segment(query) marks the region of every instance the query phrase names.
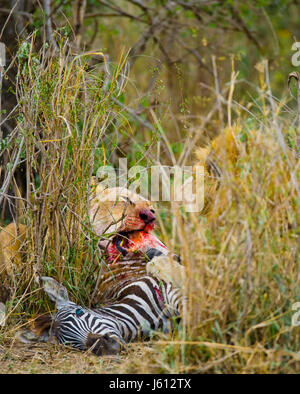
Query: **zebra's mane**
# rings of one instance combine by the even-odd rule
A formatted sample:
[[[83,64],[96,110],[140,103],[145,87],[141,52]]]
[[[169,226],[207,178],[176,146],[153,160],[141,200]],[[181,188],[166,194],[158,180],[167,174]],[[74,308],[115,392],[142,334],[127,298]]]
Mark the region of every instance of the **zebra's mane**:
[[[143,277],[146,275],[146,266],[148,259],[143,256],[139,255],[127,257],[123,257],[121,261],[105,266],[101,275],[100,280],[95,299],[93,300],[93,304],[100,304],[104,305],[108,303],[113,301],[116,293],[126,285]]]

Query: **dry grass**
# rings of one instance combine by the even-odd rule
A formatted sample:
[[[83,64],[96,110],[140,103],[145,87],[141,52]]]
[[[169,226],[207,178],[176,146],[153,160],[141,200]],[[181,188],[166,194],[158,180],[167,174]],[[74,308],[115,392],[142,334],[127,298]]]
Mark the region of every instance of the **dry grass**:
[[[235,158],[227,149],[225,140],[220,139],[219,164],[224,174],[221,186],[209,197],[211,206],[208,215],[187,214],[175,207],[160,207],[161,238],[182,255],[188,274],[186,287],[188,298],[187,309],[183,327],[171,336],[159,335],[159,340],[142,344],[133,344],[118,358],[98,358],[54,345],[19,346],[13,340],[15,331],[26,318],[50,308],[32,278],[20,287],[21,278],[15,283],[16,295],[9,305],[10,317],[7,327],[3,328],[0,358],[2,372],[65,372],[182,373],[186,372],[213,373],[295,373],[300,371],[299,328],[291,326],[292,304],[300,300],[299,286],[299,238],[300,234],[299,163],[295,150],[296,129],[293,123],[294,115],[283,100],[278,102],[270,94],[267,67],[260,74],[261,83],[256,104],[244,111],[239,104],[232,101],[233,90],[229,91],[229,99],[218,96],[218,102],[228,111],[235,124],[226,130],[235,135]],[[73,300],[88,304],[88,295],[93,286],[100,262],[95,246],[96,241],[89,227],[86,212],[88,186],[90,177],[101,163],[107,163],[110,147],[105,140],[125,131],[134,141],[135,135],[130,122],[120,108],[112,103],[111,97],[117,97],[119,73],[122,67],[117,68],[104,91],[102,76],[87,69],[84,56],[74,57],[63,48],[61,57],[52,57],[48,49],[36,55],[29,44],[25,58],[20,63],[18,91],[20,106],[19,138],[24,142],[23,158],[29,163],[27,178],[29,207],[24,215],[28,228],[28,251],[25,272],[52,275],[65,283]],[[183,165],[185,156],[190,158],[205,127],[220,109],[218,104],[194,132],[192,142],[184,144],[181,156]],[[153,146],[151,157],[159,157]],[[13,145],[11,149],[17,151],[19,145]],[[165,137],[168,152],[168,133]]]
[[[121,365],[126,362],[126,356],[97,358],[93,355],[84,353],[62,346],[50,344],[27,345],[15,343],[11,346],[0,349],[1,365],[1,373],[53,373],[57,374],[64,373],[118,373]]]

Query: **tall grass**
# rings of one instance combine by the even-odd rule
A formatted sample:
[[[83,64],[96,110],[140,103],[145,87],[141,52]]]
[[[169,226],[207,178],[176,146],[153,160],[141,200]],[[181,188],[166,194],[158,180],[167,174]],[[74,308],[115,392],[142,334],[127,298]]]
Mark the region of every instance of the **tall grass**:
[[[230,125],[220,130],[220,143],[215,159],[224,174],[218,188],[207,188],[209,207],[207,214],[187,214],[171,203],[167,208],[159,206],[162,239],[180,253],[187,271],[186,293],[188,297],[186,313],[183,326],[172,335],[159,334],[159,339],[145,344],[132,344],[125,356],[121,356],[117,364],[117,372],[155,373],[188,372],[242,373],[299,372],[299,328],[291,326],[292,304],[300,300],[300,293],[298,289],[300,219],[299,202],[299,162],[295,147],[297,135],[292,113],[285,101],[273,99],[268,80],[268,71],[265,67],[260,76],[261,82],[256,103],[243,108],[232,99],[232,89],[228,100],[219,94],[217,104],[194,132],[194,137],[184,144],[180,153],[181,165],[187,160],[197,162],[194,152],[205,128],[225,107],[232,115]],[[18,140],[14,140],[12,148],[22,147],[22,156],[27,166],[27,202],[22,215],[28,229],[24,272],[31,274],[23,286],[15,282],[16,295],[10,305],[11,321],[2,331],[2,338],[12,337],[17,323],[32,315],[50,308],[33,279],[38,274],[54,276],[66,285],[73,300],[87,304],[102,262],[97,251],[97,242],[89,226],[87,215],[89,183],[98,166],[107,163],[113,147],[112,139],[125,132],[130,149],[136,147],[132,123],[116,103],[123,85],[121,75],[124,59],[107,74],[105,61],[95,68],[90,66],[90,57],[103,54],[74,55],[63,42],[58,55],[45,46],[39,53],[34,52],[34,39],[20,46],[17,91],[19,105]],[[160,140],[154,145],[145,147],[144,154],[160,159],[158,152],[164,142]],[[235,143],[234,154],[227,144],[225,136],[233,132]],[[96,367],[97,372],[106,371],[109,361],[99,361]],[[169,134],[164,133],[166,152],[170,151]],[[153,128],[158,128],[158,119],[154,116]],[[209,185],[211,179],[205,178],[205,184]]]
[[[35,313],[40,309],[40,304],[34,296],[38,287],[37,278],[41,273],[54,276],[59,280],[68,283],[69,291],[75,299],[87,304],[101,263],[95,238],[90,228],[87,213],[91,176],[95,174],[98,167],[106,163],[106,149],[103,142],[103,137],[122,117],[118,108],[113,103],[110,97],[120,95],[122,91],[122,78],[121,73],[125,58],[120,58],[120,63],[108,71],[105,56],[100,52],[91,52],[78,55],[73,52],[68,42],[62,40],[58,53],[46,44],[36,53],[35,35],[21,44],[17,55],[18,69],[16,92],[18,103],[17,130],[6,149],[12,152],[11,157],[15,158],[14,151],[21,152],[16,158],[25,164],[26,195],[18,212],[18,219],[26,223],[27,229],[23,272],[16,273],[16,279],[13,284],[17,297],[14,298],[11,314],[26,310],[26,314]],[[98,64],[97,70],[90,65],[92,57]]]
[[[234,126],[221,130],[220,136],[213,142],[211,156],[223,173],[219,187],[208,187],[212,182],[208,174],[205,183],[207,187],[205,196],[209,205],[206,215],[189,214],[183,220],[177,221],[177,242],[180,246],[188,274],[187,291],[189,300],[186,345],[181,342],[156,345],[163,353],[161,360],[164,370],[169,372],[175,368],[176,372],[189,371],[197,372],[248,373],[292,372],[299,371],[298,353],[299,349],[299,328],[292,326],[293,304],[299,301],[300,205],[300,164],[297,152],[297,127],[293,123],[295,115],[291,113],[284,99],[277,101],[272,95],[269,83],[268,70],[265,66],[262,72],[262,83],[257,103],[251,110],[236,117]],[[230,143],[229,135],[234,135],[234,145]],[[161,368],[157,362],[155,372]],[[179,216],[173,212],[174,221]]]

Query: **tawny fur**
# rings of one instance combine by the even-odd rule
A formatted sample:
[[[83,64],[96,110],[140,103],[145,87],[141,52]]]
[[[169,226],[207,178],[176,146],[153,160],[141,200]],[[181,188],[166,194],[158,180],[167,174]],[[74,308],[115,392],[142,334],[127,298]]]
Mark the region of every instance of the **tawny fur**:
[[[21,258],[21,248],[23,243],[25,239],[26,227],[21,224],[9,223],[0,233],[0,273],[6,273],[11,276],[12,272],[13,266],[20,268],[22,263]]]
[[[151,202],[139,195],[123,187],[118,187],[103,189],[102,184],[94,185],[92,187],[89,211],[90,219],[95,233],[100,236],[105,234],[109,234],[124,231],[140,230],[144,228],[146,224],[139,218],[139,212],[143,209],[154,210]]]
[[[174,286],[183,289],[185,282],[185,270],[183,266],[169,256],[155,256],[151,261],[147,263],[146,268],[147,273],[159,278],[164,281],[168,283],[172,283]]]
[[[237,127],[232,127],[224,130],[221,134],[216,137],[205,147],[200,147],[196,149],[195,153],[198,165],[204,166],[205,185],[204,202],[204,208],[201,214],[209,216],[212,211],[217,191],[221,184],[224,186],[220,194],[223,203],[217,205],[221,210],[227,203],[226,193],[227,191],[226,182],[222,182],[230,172],[230,177],[237,173],[236,164],[238,160],[241,147],[241,143],[238,138],[238,134],[241,130]]]
[[[99,183],[98,186],[93,178],[93,190],[91,195],[89,212],[92,225],[96,234],[100,236],[107,234],[122,232],[127,231],[140,230],[144,228],[145,224],[139,217],[139,212],[143,209],[151,210],[155,212],[151,202],[143,197],[125,188],[119,187],[104,189]],[[146,271],[161,279],[174,284],[179,284],[181,288],[184,280],[183,267],[171,257],[167,256],[158,256],[151,260],[151,268],[149,262],[146,266]],[[101,240],[102,246],[106,246],[106,240]],[[104,290],[101,287],[101,292]]]
[[[118,187],[114,188],[103,189],[101,184],[96,185],[93,178],[92,192],[90,198],[89,212],[91,223],[96,234],[99,236],[145,229],[145,224],[139,215],[140,211],[144,209],[154,212],[152,203],[141,196],[125,188]],[[0,232],[0,278],[6,283],[8,278],[12,277],[14,273],[20,271],[22,264],[21,254],[26,232],[26,225],[11,223]],[[175,260],[168,268],[166,264],[166,272],[169,272],[170,282],[177,280],[178,272],[172,268],[173,265],[181,267]],[[160,260],[164,262],[157,271],[157,277],[163,271],[162,266],[173,260],[168,258]],[[102,246],[107,246],[108,239],[103,239],[99,241]],[[171,272],[174,272],[174,277],[172,278]]]
[[[20,272],[22,265],[21,251],[25,240],[26,227],[21,224],[11,223],[0,231],[0,278],[1,282],[0,287],[0,301],[5,302],[9,297],[9,279],[12,279],[16,273]]]

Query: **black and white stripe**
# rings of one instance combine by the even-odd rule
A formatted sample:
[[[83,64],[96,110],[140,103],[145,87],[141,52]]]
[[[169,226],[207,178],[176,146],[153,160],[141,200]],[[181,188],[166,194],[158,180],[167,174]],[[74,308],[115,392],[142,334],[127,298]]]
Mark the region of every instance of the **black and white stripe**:
[[[180,289],[172,287],[171,283],[166,283],[150,275],[145,275],[137,279],[130,281],[115,293],[114,302],[97,309],[88,309],[79,306],[65,298],[57,302],[58,311],[53,319],[52,333],[60,343],[69,344],[82,350],[92,347],[95,354],[115,354],[123,344],[150,336],[151,332],[159,330],[166,332],[170,331],[173,326],[172,317],[178,316],[181,302]]]

